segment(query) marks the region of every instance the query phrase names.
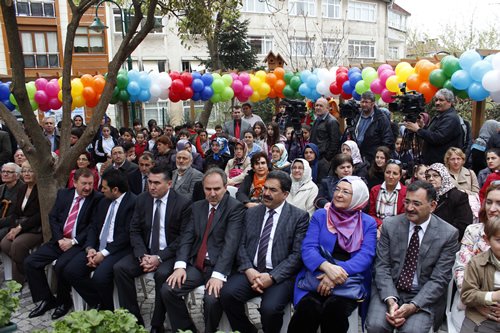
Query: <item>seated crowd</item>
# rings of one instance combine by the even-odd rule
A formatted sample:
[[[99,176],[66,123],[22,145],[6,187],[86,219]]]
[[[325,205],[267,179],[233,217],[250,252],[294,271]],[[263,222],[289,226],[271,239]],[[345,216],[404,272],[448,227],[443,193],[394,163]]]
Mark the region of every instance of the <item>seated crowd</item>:
[[[43,244],[37,180],[30,164],[20,150],[12,153],[12,160],[1,167],[0,204],[0,249],[12,262],[12,278],[23,285],[27,281],[35,307],[28,318],[39,317],[51,309],[54,321],[70,312],[72,287],[92,309],[114,310],[113,289],[117,290],[119,305],[136,316],[139,324],[144,324],[137,298],[135,278],[154,272],[155,298],[150,332],[164,332],[167,317],[172,330],[197,330],[184,299],[198,287],[203,286],[205,333],[216,332],[224,312],[233,331],[258,332],[245,311],[245,302],[259,296],[262,331],[281,332],[285,313],[292,303],[294,310],[287,330],[293,332],[348,332],[350,315],[358,309],[368,332],[426,332],[440,328],[445,312],[448,285],[453,278],[458,289],[454,298],[456,330],[463,332],[498,332],[500,325],[500,171],[500,140],[493,134],[489,148],[465,154],[467,143],[448,131],[450,123],[442,125],[442,117],[456,121],[452,95],[444,88],[436,94],[436,107],[440,117],[421,115],[417,123],[406,122],[407,130],[416,133],[412,142],[391,129],[391,121],[375,104],[373,93],[363,94],[355,133],[342,137],[338,120],[329,113],[329,101],[320,97],[314,107],[316,120],[298,130],[288,126],[287,103],[282,101],[276,121],[265,125],[248,104],[233,107],[231,120],[217,127],[211,138],[202,123],[187,122],[184,126],[159,128],[153,119],[144,128],[139,120],[134,120],[133,129],[111,127],[105,116],[91,145],[79,157],[65,189],[60,189],[49,216],[52,238]],[[53,263],[58,289],[54,296],[45,275],[45,267]],[[50,133],[51,116],[42,123],[57,155],[57,132]],[[79,115],[74,120],[73,145],[85,130]],[[469,168],[471,158],[473,166],[485,166],[480,171]]]

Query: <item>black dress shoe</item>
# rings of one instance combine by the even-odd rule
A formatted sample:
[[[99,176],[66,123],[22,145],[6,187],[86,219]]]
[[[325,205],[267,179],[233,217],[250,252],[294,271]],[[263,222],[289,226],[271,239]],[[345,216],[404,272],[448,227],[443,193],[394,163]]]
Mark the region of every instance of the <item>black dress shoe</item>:
[[[45,301],[45,300],[41,302],[37,308],[32,311],[29,315],[29,318],[34,318],[42,315],[49,310],[55,308],[56,306],[56,302],[55,300],[49,301]]]
[[[71,305],[63,305],[65,304],[57,306],[54,312],[51,317],[54,320],[58,319],[62,317],[68,313],[71,307]]]
[[[152,326],[150,332],[151,333],[164,333],[164,329],[165,328],[161,327]]]

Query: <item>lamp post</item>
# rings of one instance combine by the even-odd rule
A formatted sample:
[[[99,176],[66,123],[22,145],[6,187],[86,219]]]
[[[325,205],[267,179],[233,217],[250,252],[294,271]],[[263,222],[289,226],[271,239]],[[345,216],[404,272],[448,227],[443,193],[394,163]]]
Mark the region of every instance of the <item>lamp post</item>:
[[[118,3],[113,0],[101,0],[96,7],[96,15],[92,24],[87,28],[97,32],[102,32],[110,27],[102,23],[98,16],[98,10],[100,6],[103,2],[110,2],[116,5],[120,11],[120,16],[121,30],[122,38],[125,39],[125,31],[127,31],[131,21],[131,12],[133,5],[132,3],[128,8],[123,9]],[[136,117],[135,103],[131,103],[131,111],[132,119],[133,121]],[[133,68],[131,55],[129,55],[127,59],[127,64],[129,72]],[[155,18],[154,30],[155,29],[163,27],[163,25]],[[146,2],[141,0],[142,4]],[[124,111],[125,113],[125,106]]]

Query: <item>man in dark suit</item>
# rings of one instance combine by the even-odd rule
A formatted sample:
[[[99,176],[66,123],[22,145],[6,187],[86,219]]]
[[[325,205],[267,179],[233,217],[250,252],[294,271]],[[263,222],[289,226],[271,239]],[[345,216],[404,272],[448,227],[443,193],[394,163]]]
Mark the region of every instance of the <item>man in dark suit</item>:
[[[114,266],[114,275],[121,306],[136,316],[140,324],[144,324],[137,301],[135,285],[135,277],[151,272],[155,272],[156,290],[155,308],[152,319],[152,332],[162,332],[165,315],[165,308],[161,299],[159,289],[173,270],[175,255],[180,239],[180,235],[185,228],[191,214],[191,201],[184,196],[177,193],[171,189],[171,169],[167,166],[154,166],[149,171],[149,191],[138,196],[134,213],[130,225],[130,240],[133,250],[133,254],[127,255]]]
[[[192,167],[192,154],[185,150],[181,150],[176,155],[176,163],[177,169],[173,171],[172,188],[178,192],[192,199],[194,190],[195,184],[203,179],[203,174],[197,170]]]
[[[244,304],[250,299],[258,296],[262,296],[261,311],[261,319],[263,332],[280,332],[283,321],[284,307],[292,301],[295,278],[302,265],[301,252],[302,241],[305,236],[309,222],[309,217],[308,213],[285,202],[291,187],[291,181],[289,175],[282,171],[272,171],[267,176],[263,191],[263,205],[250,208],[246,212],[244,228],[237,254],[238,273],[231,277],[221,292],[221,302],[230,322],[232,330],[244,333],[251,332],[257,332],[257,328],[251,323],[245,313]]]
[[[237,139],[244,140],[244,132],[252,129],[250,123],[242,119],[243,112],[242,114],[241,106],[235,105],[232,112],[233,120],[224,123],[222,132],[227,133],[229,138],[228,142],[234,143]]]
[[[136,169],[138,169],[138,165],[129,161],[126,157],[126,152],[124,147],[120,145],[117,145],[112,148],[111,153],[111,158],[113,163],[106,168],[103,172],[113,169],[117,169],[121,171],[125,174],[129,173]]]
[[[432,184],[422,181],[418,181],[408,185],[405,203],[405,213],[385,220],[381,230],[381,234],[377,247],[371,301],[369,307],[366,325],[368,332],[391,332],[395,330],[403,332],[428,332],[433,326],[440,325],[446,304],[446,291],[452,275],[452,268],[458,248],[458,230],[443,220],[432,214],[436,206],[436,192]]]
[[[34,303],[41,301],[38,307],[29,314],[30,319],[44,314],[48,310],[56,307],[51,319],[57,319],[65,315],[69,310],[72,304],[70,293],[71,284],[64,278],[63,271],[66,265],[82,250],[88,236],[88,226],[92,219],[97,205],[103,196],[100,192],[93,191],[94,173],[88,168],[77,169],[74,175],[74,188],[58,190],[55,203],[49,215],[52,236],[51,240],[42,246],[25,260],[25,270]],[[57,259],[54,269],[57,279],[57,299],[53,296],[45,275],[45,266],[51,263]]]
[[[147,192],[149,188],[148,181],[148,177],[149,171],[154,164],[154,154],[148,151],[146,151],[139,157],[138,162],[139,168],[127,173],[128,182],[130,191],[135,194],[138,195],[144,192]]]
[[[95,216],[89,227],[88,236],[82,251],[64,268],[64,276],[91,307],[98,307],[104,310],[114,310],[113,297],[113,265],[127,255],[131,253],[129,232],[130,218],[133,214],[137,196],[128,191],[128,183],[126,177],[122,172],[113,169],[103,173],[102,178],[102,191],[105,197],[98,205]],[[94,270],[93,278],[89,275]]]
[[[216,332],[223,311],[219,301],[220,291],[231,272],[240,239],[245,210],[244,206],[226,192],[227,184],[227,176],[220,168],[211,168],[204,174],[203,184],[206,200],[198,201],[193,204],[193,210],[189,224],[182,238],[176,257],[175,269],[161,289],[161,295],[164,301],[172,327],[172,331],[176,332],[180,329],[196,331],[196,327],[191,319],[185,303],[183,299],[194,289],[204,284],[205,288],[204,304],[205,332]]]

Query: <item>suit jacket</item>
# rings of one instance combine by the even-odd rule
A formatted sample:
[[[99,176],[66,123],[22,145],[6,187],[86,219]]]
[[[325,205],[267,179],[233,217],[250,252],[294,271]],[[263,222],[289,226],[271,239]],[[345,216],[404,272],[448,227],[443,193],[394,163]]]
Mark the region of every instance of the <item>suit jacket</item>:
[[[309,215],[308,213],[285,202],[275,231],[272,248],[272,260],[273,268],[270,273],[276,281],[278,283],[290,278],[294,278],[302,267],[301,246],[309,224]],[[260,205],[248,209],[246,213],[244,229],[237,255],[238,265],[238,270],[242,271],[250,268],[254,268],[253,261],[256,253],[258,249],[264,217],[266,210],[266,206]]]
[[[457,229],[436,216],[431,214],[431,219],[420,246],[416,273],[420,289],[412,301],[422,309],[435,314],[437,319],[442,315],[446,301],[445,294],[452,275],[452,269],[455,259],[455,255],[458,250],[458,233]],[[408,246],[409,232],[409,222],[403,213],[385,220],[382,226],[380,239],[377,246],[374,279],[374,284],[382,301],[391,296],[400,298],[396,286],[402,271]]]
[[[169,192],[165,217],[165,232],[167,247],[158,253],[163,261],[174,257],[179,244],[180,236],[184,232],[191,213],[191,201],[184,196],[176,192],[171,188]],[[138,258],[150,253],[149,249],[149,245],[152,228],[152,224],[154,208],[154,199],[148,191],[139,195],[137,198],[135,210],[130,225],[130,241],[134,252],[134,256]]]
[[[17,194],[20,188],[25,183],[19,178],[16,184],[15,184],[10,193],[10,196],[6,196],[6,192],[7,186],[4,184],[0,185],[0,228],[9,227],[12,221],[12,216],[15,212],[17,200]],[[4,199],[12,202],[8,206],[6,212],[5,217],[2,218],[3,212],[5,211],[6,203],[1,202]]]
[[[133,170],[138,169],[138,165],[129,161],[126,158],[125,161],[123,165],[119,168],[117,169],[123,172],[126,176],[129,172],[135,171]],[[112,164],[105,168],[104,172],[113,169],[113,162]]]
[[[22,205],[28,186],[22,182],[17,193],[17,201],[15,204],[15,210],[12,215],[11,224],[10,228],[14,228],[20,224],[22,228],[21,233],[41,233],[41,216],[38,195],[37,185],[34,186],[31,192],[23,212]],[[27,219],[19,223],[16,220],[25,216]]]
[[[69,189],[62,189],[58,190],[56,200],[49,215],[49,220],[51,228],[52,237],[49,243],[56,244],[60,239],[64,238],[63,233],[64,225],[70,212],[70,210],[76,189],[74,187]],[[80,210],[77,221],[76,239],[79,244],[85,244],[88,233],[88,226],[92,220],[98,203],[103,197],[103,193],[93,190],[91,194],[85,198],[83,205]]]
[[[107,244],[106,249],[111,255],[129,247],[130,243],[130,238],[129,234],[130,226],[130,218],[133,214],[135,207],[137,196],[129,191],[124,195],[116,213],[113,234],[113,242]],[[93,220],[89,227],[88,236],[84,248],[91,247],[97,250],[99,249],[100,242],[99,238],[110,206],[112,202],[111,199],[103,198],[99,203]]]
[[[230,120],[232,121],[225,122],[223,128],[223,132],[228,134],[229,140],[228,140],[230,143],[235,135],[235,133],[234,120]],[[240,128],[240,135],[239,139],[243,140],[244,138],[244,132],[252,129],[251,124],[246,121],[243,119],[241,119]]]
[[[176,191],[186,196],[190,199],[192,199],[195,183],[203,179],[203,174],[199,171],[191,167],[184,172],[184,173],[180,179],[177,170],[173,170],[172,183],[172,188]]]
[[[245,207],[237,200],[226,193],[220,202],[213,219],[207,240],[207,248],[211,262],[214,266],[213,270],[225,275],[230,275],[231,270],[239,243],[245,214]],[[193,203],[193,209],[187,230],[183,235],[176,257],[176,261],[182,261],[195,265],[198,252],[200,248],[204,235],[208,220],[209,212],[209,203],[206,199]]]
[[[134,170],[128,173],[127,172],[127,176],[129,187],[129,191],[137,195],[141,194],[143,191],[142,184],[143,176],[139,169],[138,168]]]

